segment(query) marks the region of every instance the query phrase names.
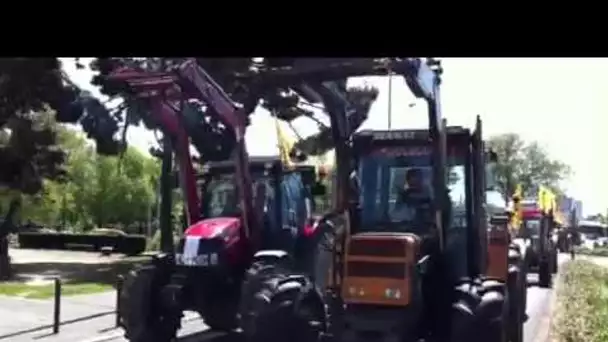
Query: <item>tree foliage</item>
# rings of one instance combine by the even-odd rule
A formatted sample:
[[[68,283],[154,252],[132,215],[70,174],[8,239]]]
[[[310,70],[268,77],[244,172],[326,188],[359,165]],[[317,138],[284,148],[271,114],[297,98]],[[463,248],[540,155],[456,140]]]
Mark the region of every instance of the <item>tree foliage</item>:
[[[491,137],[488,142],[489,147],[497,153],[498,157],[498,162],[495,169],[495,176],[498,190],[507,202],[515,190],[516,185],[521,183],[525,196],[536,196],[536,192],[539,186],[545,186],[553,190],[557,193],[563,193],[560,186],[560,182],[569,176],[571,172],[570,167],[562,162],[551,158],[548,154],[537,142],[527,143],[523,141],[520,136],[514,133],[510,133]]]
[[[64,158],[63,152],[55,147],[55,133],[50,109],[57,109],[73,100],[76,96],[74,89],[65,85],[62,79],[61,66],[57,58],[0,58],[0,166],[0,185],[32,194],[42,189],[42,178],[57,179],[64,174],[60,167]]]
[[[129,124],[144,123],[146,127],[153,129],[157,127],[144,102],[137,100],[126,86],[112,81],[106,77],[118,68],[126,66],[152,71],[165,71],[183,61],[183,58],[96,58],[90,67],[97,73],[91,83],[99,87],[102,93],[113,98],[122,98],[122,104],[112,107],[76,87],[62,71],[60,61],[56,58],[0,58],[0,163],[4,166],[0,172],[0,185],[32,194],[42,190],[43,179],[57,179],[64,173],[61,167],[65,157],[60,149],[55,148],[55,134],[47,122],[50,113],[55,113],[56,120],[61,123],[80,123],[89,138],[95,139],[97,152],[106,155],[115,155],[124,151],[126,146],[124,140]],[[245,80],[239,76],[252,70],[295,66],[298,58],[198,58],[198,62],[231,97],[238,105],[246,107],[245,112],[249,115],[259,103],[247,103],[253,92],[259,92],[262,106],[284,120],[290,121],[301,116],[312,117],[313,113],[304,100],[291,89],[271,87],[259,88],[252,86],[254,79]],[[228,156],[234,143],[233,134],[219,123],[216,116],[207,107],[205,118],[198,122],[197,133],[193,140],[203,160],[221,160]],[[373,88],[346,88],[346,80],[338,80],[337,84],[356,106],[370,107],[377,96],[377,90]],[[312,146],[311,152],[324,151],[332,147],[328,144],[328,132],[326,128],[314,142],[320,146]]]
[[[294,92],[292,88],[268,86],[260,87],[255,78],[245,79],[240,76],[254,69],[259,70],[282,67],[293,67],[298,60],[294,58],[198,58],[197,62],[225,91],[246,114],[250,115],[258,104],[283,120],[291,121],[299,117],[315,117],[309,103]],[[157,127],[147,108],[147,104],[137,100],[126,86],[109,79],[108,75],[122,67],[127,67],[151,71],[166,71],[184,60],[181,58],[96,58],[90,67],[97,72],[91,83],[100,87],[102,93],[112,97],[121,97],[125,106],[119,106],[120,110],[110,114],[98,130],[116,135],[119,126],[125,127],[124,123],[136,123],[143,122],[145,126],[152,129]],[[207,107],[202,110],[203,121],[197,118],[197,134],[193,136],[193,142],[203,160],[222,160],[228,158],[234,144],[234,133],[220,124],[211,107]],[[360,87],[346,88],[346,79],[336,81],[346,97],[366,115],[378,93],[377,89],[370,87]],[[313,139],[315,145],[308,149],[311,154],[320,154],[331,148],[329,141],[329,130],[325,128]],[[260,97],[260,101],[251,102],[255,97]]]
[[[58,182],[44,179],[42,191],[32,195],[21,194],[20,223],[32,222],[50,227],[72,227],[77,230],[110,225],[124,227],[137,223],[143,226],[147,223],[148,219],[156,214],[155,202],[160,167],[157,160],[143,154],[134,148],[128,148],[122,157],[97,155],[94,148],[82,135],[71,129],[58,128],[58,143],[67,156],[65,166],[70,182]],[[5,209],[11,197],[20,194],[6,190],[0,194],[0,202]]]

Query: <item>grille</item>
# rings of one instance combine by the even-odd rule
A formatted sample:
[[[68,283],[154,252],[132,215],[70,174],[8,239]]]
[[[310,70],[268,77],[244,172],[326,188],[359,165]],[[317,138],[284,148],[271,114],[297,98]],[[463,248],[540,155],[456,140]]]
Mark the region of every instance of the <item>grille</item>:
[[[406,269],[406,265],[399,263],[380,263],[374,262],[352,261],[347,262],[347,277],[376,278],[404,279],[407,275]]]
[[[353,239],[350,243],[348,254],[354,256],[365,256],[388,257],[406,257],[406,250],[403,241],[397,240],[357,240]]]

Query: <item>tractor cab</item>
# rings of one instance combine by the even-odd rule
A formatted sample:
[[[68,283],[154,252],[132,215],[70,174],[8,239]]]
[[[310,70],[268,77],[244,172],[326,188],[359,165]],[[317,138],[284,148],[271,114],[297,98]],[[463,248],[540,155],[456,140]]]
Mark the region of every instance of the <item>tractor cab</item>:
[[[474,144],[477,135],[462,127],[446,127],[447,150],[446,157],[446,190],[439,199],[433,185],[432,150],[427,130],[361,131],[354,136],[354,153],[357,161],[360,184],[359,205],[351,224],[351,232],[346,244],[342,297],[348,307],[346,319],[349,325],[349,312],[357,312],[358,325],[362,322],[361,312],[373,311],[380,307],[383,311],[394,310],[395,320],[386,319],[384,324],[393,324],[413,334],[426,334],[416,329],[425,328],[418,323],[433,321],[442,311],[438,293],[448,292],[461,278],[480,274],[486,227],[479,224],[474,215],[474,211],[481,212],[483,200],[477,192],[485,177],[484,163],[474,163],[477,154],[484,156],[480,144]],[[438,226],[436,215],[442,215],[443,233]]]
[[[324,195],[325,188],[318,182],[315,167],[308,165],[299,165],[292,167],[285,167],[279,157],[250,157],[249,166],[252,182],[253,207],[259,221],[250,223],[259,226],[261,250],[269,250],[278,249],[286,251],[291,255],[297,250],[298,241],[310,233],[312,217],[315,203],[313,196]],[[200,178],[200,187],[202,202],[201,212],[202,222],[230,221],[237,225],[241,217],[240,201],[235,178],[235,164],[230,161],[207,163]],[[193,230],[196,226],[186,231],[186,237]]]

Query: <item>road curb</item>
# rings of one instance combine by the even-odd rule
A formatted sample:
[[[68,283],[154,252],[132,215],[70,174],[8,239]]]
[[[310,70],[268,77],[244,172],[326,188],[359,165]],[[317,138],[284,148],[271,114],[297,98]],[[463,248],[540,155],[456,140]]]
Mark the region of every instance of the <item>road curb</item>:
[[[547,315],[543,322],[543,335],[537,338],[537,342],[549,342],[553,341],[553,328],[554,316],[555,310],[557,306],[557,294],[560,288],[562,275],[559,271],[554,277],[553,282],[554,285],[550,296]],[[561,264],[560,269],[567,263],[572,260],[567,260]]]

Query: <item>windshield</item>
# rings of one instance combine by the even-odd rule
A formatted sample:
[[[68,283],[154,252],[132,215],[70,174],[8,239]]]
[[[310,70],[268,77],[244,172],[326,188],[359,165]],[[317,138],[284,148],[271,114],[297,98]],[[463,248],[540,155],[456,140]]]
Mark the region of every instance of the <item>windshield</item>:
[[[296,172],[283,174],[280,185],[280,200],[277,196],[276,185],[273,176],[261,174],[253,174],[253,203],[260,206],[253,209],[262,216],[265,228],[273,230],[285,227],[292,227],[296,228],[303,227],[307,219],[309,219],[314,208],[310,199],[310,192],[303,182],[300,174]],[[226,174],[211,179],[203,188],[203,218],[226,217],[239,217],[240,213],[238,191],[234,174]],[[264,198],[258,201],[256,197],[260,186],[265,188]]]
[[[360,171],[362,182],[361,200],[362,207],[361,216],[362,230],[367,231],[379,230],[392,231],[403,231],[415,233],[424,233],[419,230],[428,228],[433,221],[433,193],[431,160],[430,151],[415,147],[416,154],[409,148],[396,155],[392,153],[373,153],[362,158],[360,165]],[[450,191],[449,195],[453,205],[451,226],[466,227],[465,194],[465,176],[463,158],[452,157],[448,159],[449,171],[448,186]]]
[[[234,174],[222,175],[211,179],[204,188],[204,192],[203,196],[204,202],[203,215],[205,218],[224,217],[235,217],[240,215],[238,196],[238,191]],[[258,184],[266,186],[266,196],[268,201],[273,193],[269,176],[259,176],[253,180],[253,195],[255,196],[256,192],[255,190]]]
[[[524,223],[527,234],[531,236],[539,236],[540,232],[540,219],[527,219],[523,221],[525,222]]]

